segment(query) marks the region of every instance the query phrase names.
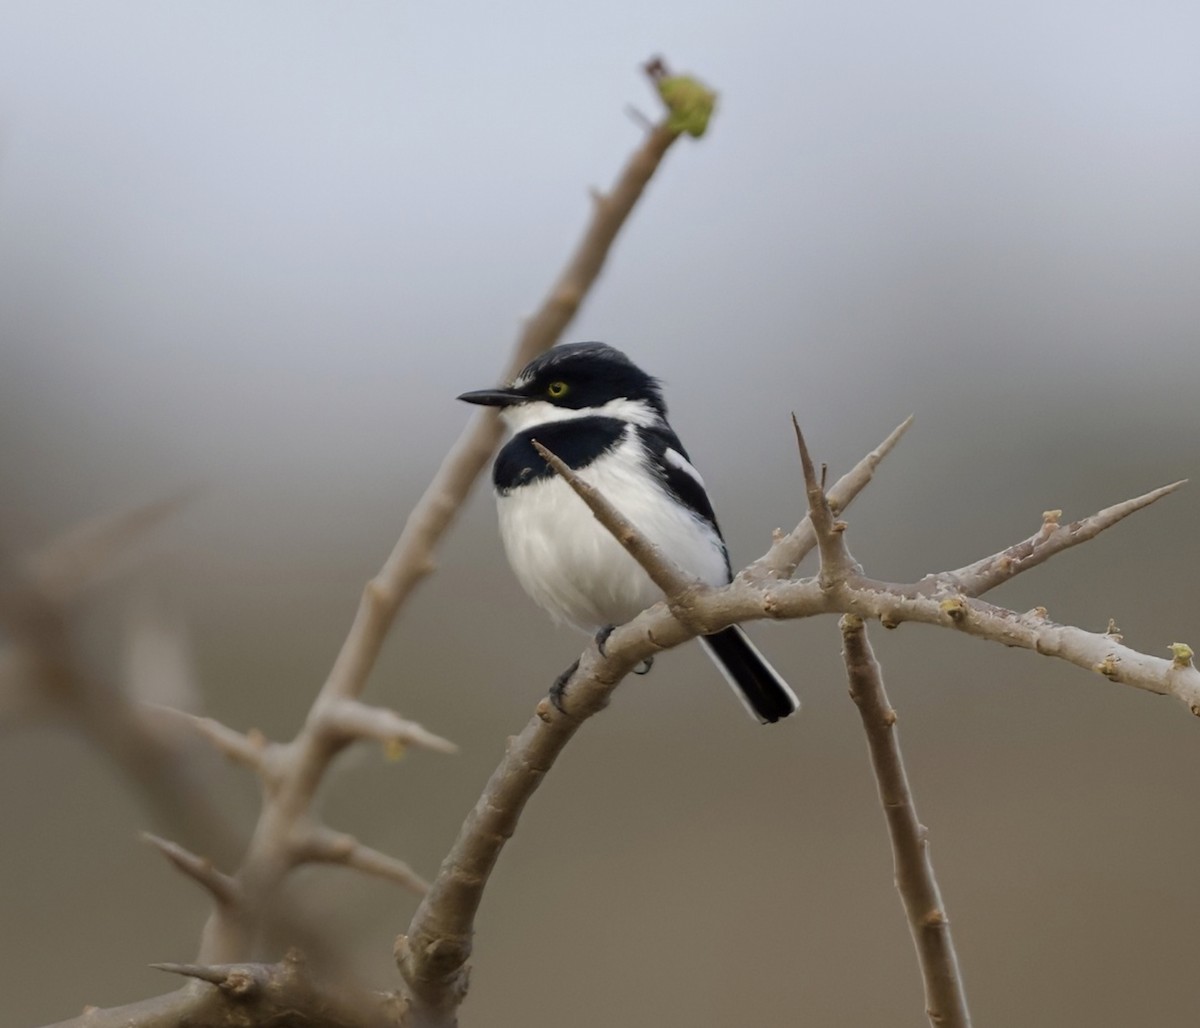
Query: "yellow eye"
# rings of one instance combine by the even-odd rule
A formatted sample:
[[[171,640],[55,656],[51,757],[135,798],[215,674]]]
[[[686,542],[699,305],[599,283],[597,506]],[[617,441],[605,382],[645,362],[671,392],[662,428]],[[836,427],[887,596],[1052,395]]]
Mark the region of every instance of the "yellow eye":
[[[550,383],[547,389],[547,395],[553,399],[558,399],[563,397],[568,393],[569,388],[566,382],[562,381],[555,381]]]

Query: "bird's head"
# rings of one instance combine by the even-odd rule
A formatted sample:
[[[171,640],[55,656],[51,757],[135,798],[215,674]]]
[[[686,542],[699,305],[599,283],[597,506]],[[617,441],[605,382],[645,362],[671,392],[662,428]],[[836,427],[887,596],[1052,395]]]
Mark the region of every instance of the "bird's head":
[[[466,402],[500,408],[502,417],[516,431],[547,422],[597,415],[612,417],[647,426],[666,419],[666,409],[657,380],[640,369],[620,351],[603,343],[587,342],[562,345],[551,349],[531,361],[508,387],[463,393],[457,398]]]

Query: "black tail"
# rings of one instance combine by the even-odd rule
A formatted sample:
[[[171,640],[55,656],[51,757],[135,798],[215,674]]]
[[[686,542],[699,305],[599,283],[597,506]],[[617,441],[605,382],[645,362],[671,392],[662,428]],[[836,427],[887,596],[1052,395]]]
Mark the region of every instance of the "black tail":
[[[732,626],[715,634],[701,637],[701,641],[716,664],[752,715],[762,723],[773,723],[794,713],[801,704],[787,684],[769,664],[738,626]]]

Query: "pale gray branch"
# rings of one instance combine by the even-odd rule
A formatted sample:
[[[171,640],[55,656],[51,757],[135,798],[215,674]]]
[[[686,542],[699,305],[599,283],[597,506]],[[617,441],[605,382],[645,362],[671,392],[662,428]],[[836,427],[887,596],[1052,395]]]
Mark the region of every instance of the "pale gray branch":
[[[863,578],[851,584],[840,604],[850,612],[879,620],[892,627],[906,620],[958,629],[966,634],[1062,659],[1113,681],[1157,694],[1174,696],[1200,717],[1200,672],[1189,662],[1185,664],[1144,654],[1120,643],[1115,635],[1091,632],[1050,621],[1040,608],[1023,614],[967,597],[936,598],[918,594],[916,586],[907,587],[907,596],[891,591],[904,588]],[[791,610],[807,606],[803,601],[794,605],[786,600],[778,608],[781,616],[791,616]]]
[[[933,1028],[969,1028],[971,1022],[949,924],[928,850],[928,830],[919,822],[899,745],[895,714],[886,695],[881,670],[870,646],[862,618],[847,614],[840,621],[843,638],[843,654],[852,698],[858,708],[866,737],[882,806],[888,826],[895,867],[895,882],[906,912],[924,980],[927,1013]]]
[[[1047,511],[1043,516],[1043,524],[1035,535],[1002,551],[939,577],[952,582],[965,595],[978,596],[1026,570],[1042,563],[1063,550],[1087,541],[1132,514],[1146,507],[1183,486],[1187,480],[1180,480],[1140,496],[1108,507],[1088,517],[1064,526],[1060,524],[1061,510]]]

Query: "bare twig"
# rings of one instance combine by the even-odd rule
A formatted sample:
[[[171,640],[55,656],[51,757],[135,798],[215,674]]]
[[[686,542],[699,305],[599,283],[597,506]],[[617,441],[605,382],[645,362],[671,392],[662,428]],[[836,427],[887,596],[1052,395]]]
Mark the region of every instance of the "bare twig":
[[[763,585],[770,580],[790,577],[803,559],[817,545],[816,536],[810,518],[807,514],[789,534],[776,538],[770,550],[739,574],[738,579],[754,584]],[[834,515],[842,513],[873,478],[875,470],[890,453],[914,421],[910,415],[877,447],[863,458],[828,491],[827,498]]]
[[[217,986],[232,995],[240,997],[248,997],[259,989],[261,980],[267,977],[253,965],[249,965],[245,968],[235,965],[207,965],[180,963],[161,962],[148,965],[153,969],[190,978]]]
[[[340,864],[398,884],[419,895],[424,895],[430,886],[404,862],[366,846],[349,834],[333,831],[323,826],[316,826],[296,847],[296,858],[301,862]]]
[[[362,739],[416,747],[445,754],[455,754],[458,748],[455,744],[429,731],[417,723],[404,718],[388,708],[374,707],[357,700],[347,699],[331,704],[326,711],[329,729],[348,740]]]
[[[966,597],[950,596],[940,600],[920,593],[921,585],[897,586],[864,578],[850,584],[845,596],[844,612],[877,619],[891,628],[907,620],[954,628],[976,637],[1057,657],[1113,681],[1157,694],[1174,696],[1200,717],[1200,672],[1194,666],[1147,655],[1119,643],[1116,637],[1051,622],[1040,608],[1023,614]],[[778,607],[779,616],[790,617],[793,604],[785,597]]]
[[[792,420],[804,476],[810,521],[813,526],[821,559],[819,580],[823,589],[833,589],[857,569],[846,545],[843,532],[845,526],[836,521],[822,482],[818,480],[814,466],[797,419],[793,413]]]
[[[148,832],[142,832],[141,838],[160,852],[176,867],[204,887],[220,906],[235,906],[239,901],[239,892],[237,884],[234,879],[215,868],[211,860],[196,855],[178,844],[154,835]]]
[[[261,770],[264,762],[264,752],[271,745],[263,734],[257,731],[242,733],[228,727],[212,718],[202,717],[176,712],[184,718],[224,756],[252,770]]]
[[[869,644],[863,619],[847,614],[840,621],[843,638],[843,652],[852,698],[859,709],[891,841],[895,867],[895,882],[903,902],[925,983],[926,1010],[933,1028],[969,1028],[971,1023],[949,925],[929,855],[927,830],[918,820],[897,737],[896,714],[889,704],[880,669]]]
[[[1063,550],[1087,541],[1131,514],[1146,507],[1183,486],[1188,480],[1182,480],[1106,508],[1091,516],[1064,526],[1059,523],[1062,511],[1048,511],[1044,514],[1042,527],[1035,535],[1000,552],[960,569],[943,574],[940,578],[954,583],[964,595],[979,596],[1023,571],[1042,563]]]

